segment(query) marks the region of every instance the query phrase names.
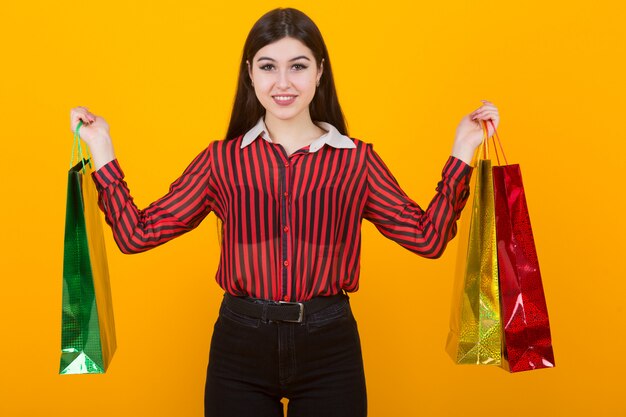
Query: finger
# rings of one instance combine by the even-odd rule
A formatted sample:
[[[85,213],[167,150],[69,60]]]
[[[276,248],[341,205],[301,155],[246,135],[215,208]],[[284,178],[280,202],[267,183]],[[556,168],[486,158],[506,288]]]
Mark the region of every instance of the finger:
[[[482,111],[496,111],[497,113],[497,107],[496,107],[492,105],[486,105],[482,106],[473,112],[475,113]]]
[[[486,108],[480,109],[474,112],[474,114],[498,114],[498,112],[497,108],[489,107],[490,108]]]
[[[79,115],[75,120],[73,124],[75,130],[78,125],[79,121],[81,121],[83,122],[83,126],[88,126],[92,124],[93,122],[87,117],[83,115]]]
[[[78,106],[71,110],[74,112],[79,114],[83,114],[92,117],[90,116],[94,116],[86,107],[80,106]]]
[[[487,122],[487,125],[490,132],[490,134],[494,134],[494,126],[497,130],[498,124],[498,120],[490,119],[489,118],[490,122]]]
[[[480,110],[478,110],[472,114],[472,119],[483,119],[488,113],[484,111]]]
[[[489,116],[493,116],[497,114],[496,112],[488,110],[483,110],[475,113],[474,116],[484,117]]]
[[[497,111],[497,108],[494,106],[489,105],[485,105],[480,107],[471,113],[470,116],[473,116],[481,112],[490,111]]]
[[[472,119],[475,120],[498,120],[499,118],[498,114],[493,112],[483,112],[485,113],[480,113],[475,115]]]
[[[80,113],[79,111],[77,117],[83,121],[84,123],[88,124],[95,122],[96,118],[96,116],[90,113],[85,111],[86,112],[81,111]]]
[[[83,122],[85,124],[89,123],[89,117],[87,115],[81,114],[77,116],[77,121],[79,120]]]

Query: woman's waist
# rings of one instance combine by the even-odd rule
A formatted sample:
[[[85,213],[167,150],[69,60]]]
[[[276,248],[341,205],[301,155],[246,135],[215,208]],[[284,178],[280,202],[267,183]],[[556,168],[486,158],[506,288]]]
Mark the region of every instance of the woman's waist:
[[[261,299],[244,296],[236,296],[226,292],[224,295],[222,309],[226,308],[229,312],[239,314],[250,318],[259,319],[264,322],[285,322],[300,323],[321,321],[330,319],[335,316],[339,317],[347,309],[349,309],[349,296],[343,292],[331,295],[314,297],[309,300],[300,302],[290,302]]]

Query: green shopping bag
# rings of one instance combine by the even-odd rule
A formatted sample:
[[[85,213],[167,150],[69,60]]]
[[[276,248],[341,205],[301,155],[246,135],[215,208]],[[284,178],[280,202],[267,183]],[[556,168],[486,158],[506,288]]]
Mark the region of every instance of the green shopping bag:
[[[90,158],[83,158],[81,142],[78,132],[82,124],[81,120],[76,129],[68,179],[63,275],[62,324],[60,374],[105,373],[116,348],[115,330],[107,261],[102,224],[97,204],[98,194],[91,176],[92,171]],[[78,147],[79,162],[74,165],[75,151]]]

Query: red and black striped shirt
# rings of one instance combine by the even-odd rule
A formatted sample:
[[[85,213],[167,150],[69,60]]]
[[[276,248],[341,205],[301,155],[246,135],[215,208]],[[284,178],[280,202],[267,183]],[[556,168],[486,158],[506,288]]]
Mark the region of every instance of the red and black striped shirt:
[[[341,135],[332,125],[323,124],[329,134],[289,155],[280,144],[272,143],[261,129],[262,119],[248,135],[226,140],[212,141],[171,185],[168,193],[141,211],[134,204],[118,160],[111,161],[93,174],[99,194],[99,205],[122,253],[136,253],[150,249],[193,229],[212,211],[222,222],[221,255],[215,279],[223,289],[233,295],[275,300],[305,301],[319,295],[332,295],[344,290],[351,292],[358,290],[360,267],[361,219],[370,220],[383,235],[418,255],[430,258],[438,258],[456,233],[456,223],[469,195],[469,182],[473,168],[451,155],[446,162],[433,199],[425,211],[407,196],[371,144]],[[345,146],[348,139],[354,146]]]

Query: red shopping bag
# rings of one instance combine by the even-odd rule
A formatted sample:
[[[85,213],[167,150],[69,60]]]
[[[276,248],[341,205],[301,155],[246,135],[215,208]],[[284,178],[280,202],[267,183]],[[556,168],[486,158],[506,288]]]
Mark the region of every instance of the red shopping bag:
[[[536,249],[519,164],[507,164],[501,143],[499,143],[506,165],[493,167],[496,230],[500,294],[501,315],[503,330],[503,367],[512,372],[554,367],[555,365],[548,314]],[[495,137],[500,141],[492,121]]]

